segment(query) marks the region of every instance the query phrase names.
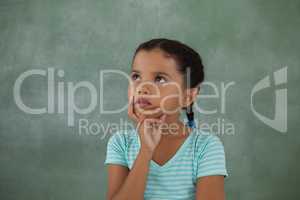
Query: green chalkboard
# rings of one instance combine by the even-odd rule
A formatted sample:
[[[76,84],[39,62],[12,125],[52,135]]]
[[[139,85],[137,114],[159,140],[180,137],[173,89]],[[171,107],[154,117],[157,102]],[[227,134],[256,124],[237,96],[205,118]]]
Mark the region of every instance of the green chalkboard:
[[[218,1],[212,0],[119,0],[0,0],[0,183],[0,199],[11,200],[28,199],[33,200],[84,199],[94,200],[105,199],[107,173],[104,163],[107,142],[109,137],[108,124],[119,124],[127,118],[127,81],[123,73],[128,74],[133,53],[138,44],[152,38],[161,37],[179,40],[191,46],[199,52],[203,59],[206,76],[197,103],[204,111],[195,113],[199,124],[205,124],[218,134],[225,147],[227,168],[229,175],[225,180],[226,195],[228,200],[269,200],[296,199],[300,197],[299,184],[300,172],[299,168],[300,138],[299,130],[300,108],[299,102],[300,50],[300,0],[275,0],[271,1],[243,0]],[[107,113],[118,108],[119,112]]]

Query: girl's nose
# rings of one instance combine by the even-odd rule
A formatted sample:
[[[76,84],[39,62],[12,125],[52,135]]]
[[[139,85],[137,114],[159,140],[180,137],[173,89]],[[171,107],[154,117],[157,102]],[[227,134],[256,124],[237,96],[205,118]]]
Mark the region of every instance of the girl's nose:
[[[138,87],[138,92],[137,90],[138,95],[148,95],[149,93],[149,91],[147,87],[145,87],[145,85],[141,87]]]
[[[148,89],[145,89],[145,87],[142,88],[138,90],[138,95],[146,95],[150,93],[146,90]]]

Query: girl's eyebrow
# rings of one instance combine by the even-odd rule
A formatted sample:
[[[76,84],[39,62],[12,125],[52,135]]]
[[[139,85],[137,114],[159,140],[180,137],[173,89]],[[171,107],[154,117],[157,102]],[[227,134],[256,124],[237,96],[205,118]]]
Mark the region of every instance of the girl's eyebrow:
[[[172,77],[168,74],[164,72],[160,72],[158,71],[156,72],[151,72],[154,74],[159,74],[164,75],[170,78]],[[130,72],[133,73],[131,72],[140,73],[140,71],[138,70],[134,70],[134,69]]]
[[[137,70],[133,70],[135,69],[131,70],[131,74],[133,72],[139,73],[139,71]]]

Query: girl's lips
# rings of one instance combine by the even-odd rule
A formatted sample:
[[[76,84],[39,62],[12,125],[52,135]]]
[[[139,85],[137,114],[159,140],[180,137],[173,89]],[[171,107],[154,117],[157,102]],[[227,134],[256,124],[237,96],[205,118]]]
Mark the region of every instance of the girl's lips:
[[[141,107],[145,107],[153,105],[146,99],[144,98],[138,98],[135,103],[136,104],[137,104]]]
[[[135,105],[141,108],[150,109],[151,109],[155,108],[150,101],[145,98],[141,98],[143,97],[139,98],[135,101]]]
[[[144,108],[149,106],[151,105],[147,104],[139,103],[140,104],[136,104],[141,108]]]

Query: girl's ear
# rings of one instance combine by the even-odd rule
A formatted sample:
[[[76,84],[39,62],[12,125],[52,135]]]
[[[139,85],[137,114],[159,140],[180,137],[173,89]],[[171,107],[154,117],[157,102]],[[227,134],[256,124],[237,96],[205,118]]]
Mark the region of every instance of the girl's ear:
[[[188,107],[192,102],[196,101],[197,96],[199,92],[200,88],[196,87],[197,88],[187,88],[186,91],[185,98],[183,104],[184,104],[183,107]]]

